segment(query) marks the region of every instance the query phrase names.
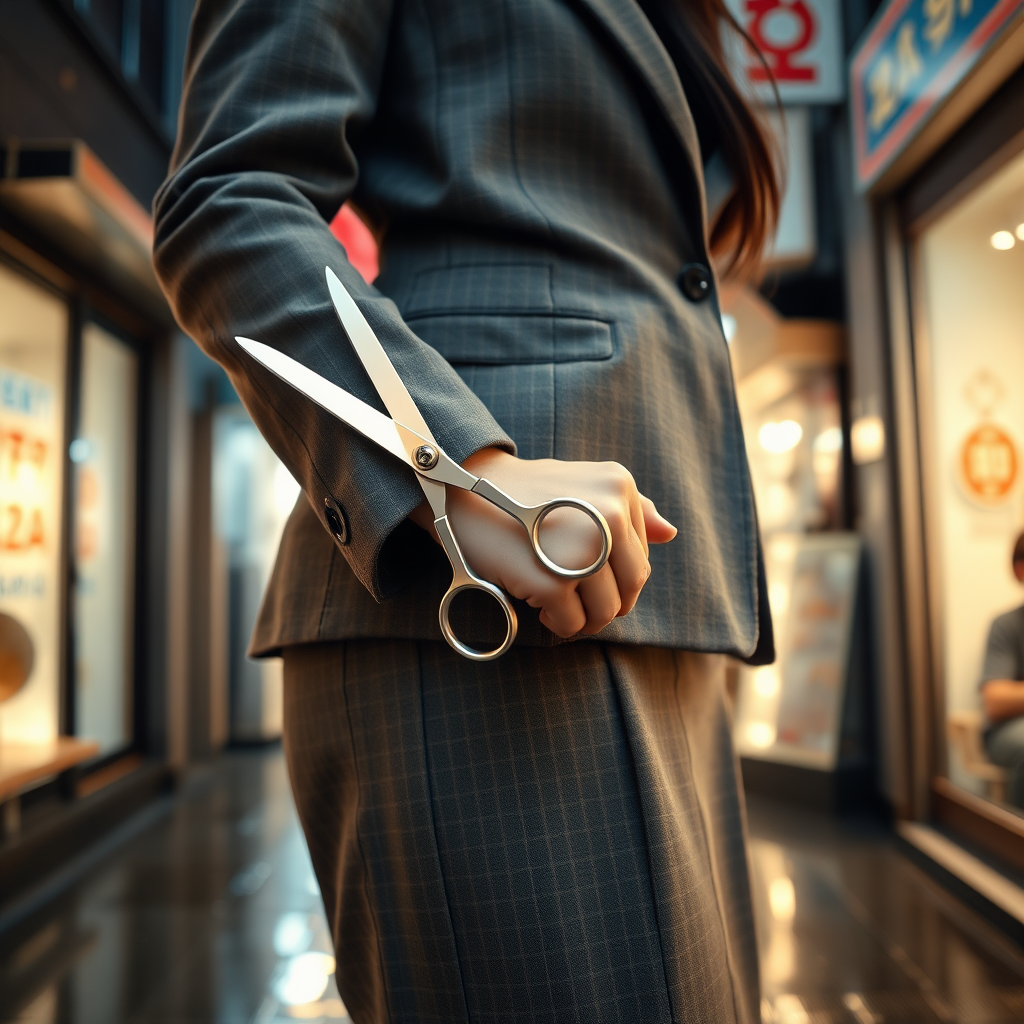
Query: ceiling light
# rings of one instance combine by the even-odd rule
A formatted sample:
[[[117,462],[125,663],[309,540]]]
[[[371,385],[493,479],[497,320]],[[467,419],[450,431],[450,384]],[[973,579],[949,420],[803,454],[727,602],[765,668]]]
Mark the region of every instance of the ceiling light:
[[[1024,241],[1024,223],[1020,223],[1016,228],[1015,233],[1018,239]]]
[[[992,247],[998,250],[1008,250],[1013,248],[1016,243],[1014,236],[1010,231],[1005,230],[1001,230],[996,232],[991,236],[990,241]]]

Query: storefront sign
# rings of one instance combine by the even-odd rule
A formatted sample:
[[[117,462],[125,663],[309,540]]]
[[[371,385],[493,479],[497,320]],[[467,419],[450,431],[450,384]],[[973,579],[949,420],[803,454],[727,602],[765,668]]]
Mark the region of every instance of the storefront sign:
[[[775,100],[770,79],[774,79],[782,102],[789,105],[841,102],[844,92],[843,61],[839,1],[835,0],[727,0],[730,10],[757,46],[764,58],[763,63],[742,44],[736,47],[731,62],[738,80],[759,98],[770,102]]]
[[[888,0],[854,54],[851,66],[851,91],[857,184],[863,189],[872,184],[920,130],[934,111],[954,90],[1024,6],[1024,0]]]
[[[962,484],[967,495],[972,501],[987,506],[1002,504],[1010,497],[1019,475],[1019,462],[1016,446],[1010,435],[1000,427],[991,423],[986,423],[973,430],[964,440],[961,447],[959,465]]]

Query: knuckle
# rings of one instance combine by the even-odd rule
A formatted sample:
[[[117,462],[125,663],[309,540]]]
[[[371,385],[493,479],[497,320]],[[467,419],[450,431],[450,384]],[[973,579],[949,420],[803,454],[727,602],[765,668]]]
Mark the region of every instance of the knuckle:
[[[618,463],[614,463],[616,470],[616,477],[622,487],[630,490],[635,489],[635,482],[632,473],[624,466]]]
[[[607,524],[613,534],[620,533],[625,529],[628,521],[624,509],[620,506],[615,506],[604,513]]]

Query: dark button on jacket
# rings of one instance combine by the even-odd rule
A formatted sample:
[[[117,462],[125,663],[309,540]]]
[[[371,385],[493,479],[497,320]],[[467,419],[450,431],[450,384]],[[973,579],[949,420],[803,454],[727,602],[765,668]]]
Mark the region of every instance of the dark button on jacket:
[[[347,519],[343,509],[339,503],[331,498],[326,498],[325,503],[325,517],[328,528],[335,539],[340,545],[347,545],[350,539]]]
[[[710,272],[705,266],[699,263],[691,263],[684,266],[679,275],[678,282],[683,294],[690,300],[694,302],[701,302],[711,294],[712,284]]]

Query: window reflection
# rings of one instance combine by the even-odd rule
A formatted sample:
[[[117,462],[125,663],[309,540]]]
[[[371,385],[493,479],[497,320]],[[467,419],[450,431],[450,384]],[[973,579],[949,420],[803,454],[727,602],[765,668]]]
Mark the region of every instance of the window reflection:
[[[934,626],[946,696],[946,731],[950,741],[949,774],[952,782],[979,795],[1024,807],[1024,778],[1018,766],[1024,763],[1024,540],[1016,560],[1017,541],[1024,530],[1020,440],[1024,435],[1024,352],[1020,332],[1024,309],[1020,283],[1024,269],[1024,246],[1016,245],[1016,229],[1024,220],[1024,158],[1017,157],[923,232],[919,246],[919,282],[922,301],[921,344],[932,391],[923,415],[927,446],[933,565],[931,571],[938,584]]]

